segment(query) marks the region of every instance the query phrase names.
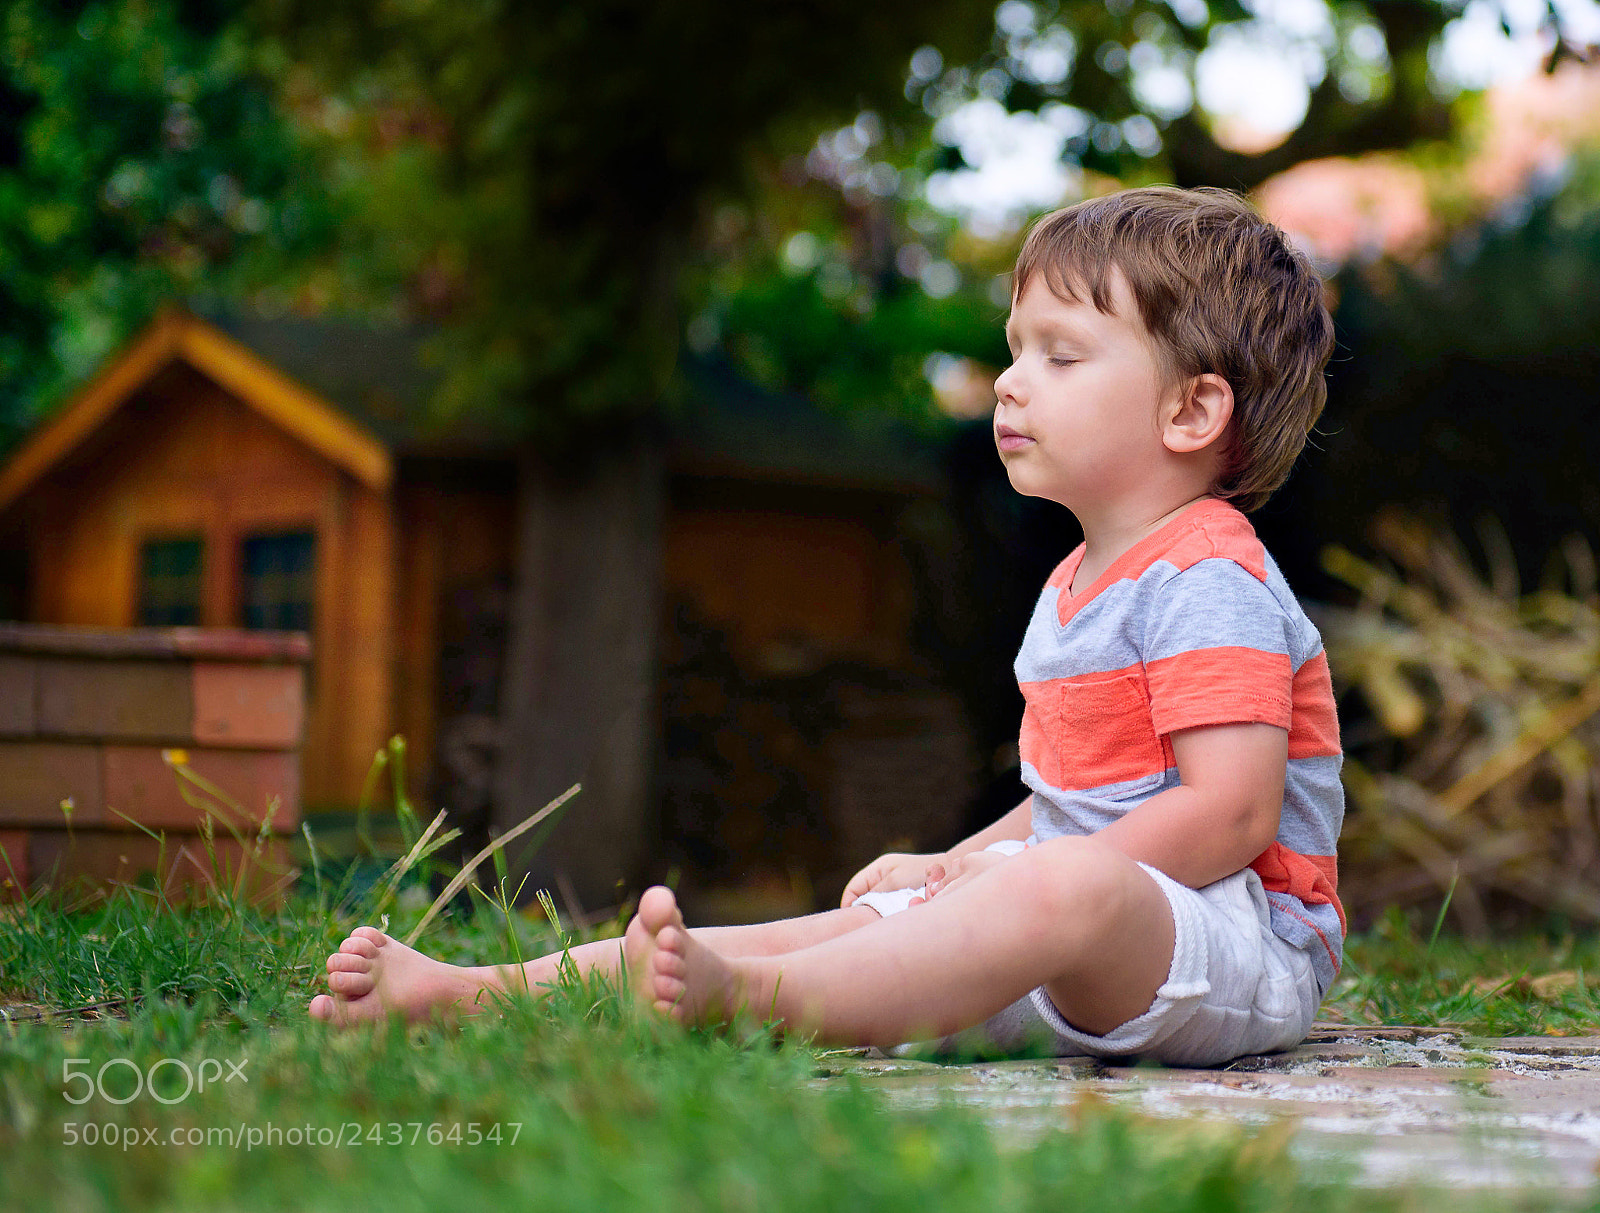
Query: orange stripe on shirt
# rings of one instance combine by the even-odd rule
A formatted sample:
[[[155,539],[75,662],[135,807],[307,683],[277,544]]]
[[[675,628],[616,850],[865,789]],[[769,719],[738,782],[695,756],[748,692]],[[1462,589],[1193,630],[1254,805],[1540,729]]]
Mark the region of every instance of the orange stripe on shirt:
[[[1289,729],[1292,715],[1292,669],[1289,657],[1252,648],[1228,646],[1190,650],[1148,663],[1147,669],[1151,698],[1159,705],[1153,723],[1159,733],[1166,734],[1181,729],[1206,725],[1258,722]]]
[[[1197,524],[1188,533],[1166,547],[1159,557],[1174,566],[1181,572],[1204,560],[1220,557],[1231,560],[1260,581],[1266,581],[1265,550],[1247,519],[1233,510],[1209,510],[1202,513],[1198,507],[1191,516]]]
[[[1292,689],[1294,720],[1289,739],[1288,758],[1293,759],[1315,757],[1335,757],[1341,754],[1340,735],[1328,662],[1325,653],[1320,652],[1304,662],[1294,676]]]
[[[1261,877],[1264,888],[1269,892],[1288,893],[1307,905],[1331,904],[1339,918],[1341,930],[1347,931],[1345,913],[1337,897],[1337,856],[1304,856],[1275,841],[1249,866]]]
[[[1084,790],[1137,779],[1165,771],[1168,759],[1151,720],[1150,700],[1142,666],[1136,664],[1121,670],[1078,677],[1021,683],[1026,704],[1020,738],[1021,759],[1033,766],[1048,785],[1064,790]]]

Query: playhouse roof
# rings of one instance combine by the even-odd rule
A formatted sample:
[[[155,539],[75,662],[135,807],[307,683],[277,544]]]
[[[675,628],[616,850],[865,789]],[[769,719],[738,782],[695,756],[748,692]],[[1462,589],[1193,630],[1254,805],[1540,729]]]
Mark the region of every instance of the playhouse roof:
[[[0,511],[12,504],[77,448],[150,380],[173,362],[185,362],[369,488],[384,490],[393,481],[397,456],[509,456],[517,440],[510,424],[457,418],[442,424],[428,417],[427,403],[437,377],[424,363],[425,330],[417,326],[382,327],[361,321],[196,313],[175,306],[164,310],[0,464]],[[901,423],[879,418],[842,419],[830,416],[802,397],[764,392],[714,361],[685,366],[689,403],[665,425],[667,445],[682,464],[745,476],[927,490],[939,481],[937,443]]]
[[[0,469],[0,510],[11,504],[82,443],[160,371],[176,361],[186,362],[362,483],[374,489],[385,489],[393,478],[393,456],[386,444],[368,427],[354,420],[348,413],[211,323],[180,309],[166,309],[43,424],[33,431]]]

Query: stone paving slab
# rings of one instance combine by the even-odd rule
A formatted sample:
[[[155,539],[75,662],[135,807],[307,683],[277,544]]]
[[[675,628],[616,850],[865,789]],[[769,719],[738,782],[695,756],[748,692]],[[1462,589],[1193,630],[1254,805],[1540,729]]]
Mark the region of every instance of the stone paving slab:
[[[1225,1068],[1196,1070],[1112,1065],[1085,1057],[953,1064],[867,1053],[829,1054],[824,1058],[824,1077],[852,1072],[882,1091],[891,1108],[928,1108],[951,1102],[977,1109],[1011,1140],[1024,1144],[1067,1124],[1086,1098],[1155,1118],[1223,1120],[1255,1129],[1288,1121],[1294,1126],[1289,1151],[1313,1173],[1339,1174],[1376,1186],[1415,1184],[1468,1188],[1593,1193],[1600,1168],[1600,1038],[1475,1038],[1452,1032],[1409,1028],[1359,1029],[1320,1024],[1307,1043],[1283,1054],[1239,1059]]]

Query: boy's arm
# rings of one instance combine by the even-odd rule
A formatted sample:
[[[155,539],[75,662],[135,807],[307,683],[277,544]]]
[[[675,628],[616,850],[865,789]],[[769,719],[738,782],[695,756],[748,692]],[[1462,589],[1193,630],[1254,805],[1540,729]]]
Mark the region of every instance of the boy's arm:
[[[1149,798],[1094,835],[1133,859],[1147,864],[1196,889],[1240,871],[1261,854],[1277,836],[1287,768],[1287,730],[1268,724],[1249,723],[1205,726],[1172,732],[1171,737],[1182,784]],[[929,896],[942,895],[1005,859],[978,849],[950,853],[950,863],[930,872]],[[988,842],[1010,835],[996,833]]]
[[[980,851],[995,842],[1005,840],[1025,841],[1032,833],[1032,794],[990,826],[974,834],[951,848],[945,855],[950,859],[957,859],[971,852]]]
[[[1096,837],[1139,862],[1147,863],[1186,885],[1198,888],[1242,870],[1268,848],[1277,836],[1287,770],[1287,730],[1267,723],[1209,725],[1170,733],[1182,784],[1153,796],[1098,832]]]

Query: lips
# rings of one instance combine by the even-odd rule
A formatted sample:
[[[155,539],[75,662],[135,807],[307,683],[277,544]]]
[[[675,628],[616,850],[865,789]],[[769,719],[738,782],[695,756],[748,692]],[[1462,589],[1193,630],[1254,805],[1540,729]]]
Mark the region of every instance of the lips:
[[[1002,453],[1016,451],[1033,444],[1035,440],[1009,426],[998,423],[995,427],[996,444]]]

